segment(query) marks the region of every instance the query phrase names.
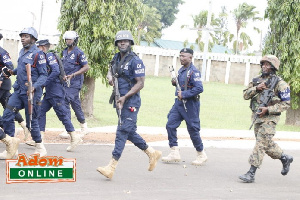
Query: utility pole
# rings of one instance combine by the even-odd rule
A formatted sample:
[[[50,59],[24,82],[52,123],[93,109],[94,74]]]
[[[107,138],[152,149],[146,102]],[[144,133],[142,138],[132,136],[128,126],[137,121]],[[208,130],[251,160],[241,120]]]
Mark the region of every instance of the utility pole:
[[[41,9],[40,18],[39,31],[39,35],[41,32],[42,18],[43,14],[43,2],[42,0]]]
[[[204,49],[204,53],[202,67],[201,80],[204,81],[205,81],[206,70],[207,58],[208,49],[209,39],[209,32],[211,20],[212,10],[212,4],[211,0],[209,0],[209,7],[208,14],[207,18],[206,29],[203,30],[205,30],[205,34],[204,41],[205,39]]]

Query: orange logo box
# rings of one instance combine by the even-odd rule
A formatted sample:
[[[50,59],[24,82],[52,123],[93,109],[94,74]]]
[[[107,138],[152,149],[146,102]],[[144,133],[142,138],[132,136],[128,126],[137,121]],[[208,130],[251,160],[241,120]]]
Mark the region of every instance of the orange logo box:
[[[15,183],[22,183],[26,182],[27,183],[38,182],[42,183],[49,182],[76,182],[76,159],[68,158],[68,159],[61,157],[53,156],[49,156],[41,157],[37,154],[31,155],[28,159],[25,154],[19,154],[18,159],[6,160],[6,184]]]

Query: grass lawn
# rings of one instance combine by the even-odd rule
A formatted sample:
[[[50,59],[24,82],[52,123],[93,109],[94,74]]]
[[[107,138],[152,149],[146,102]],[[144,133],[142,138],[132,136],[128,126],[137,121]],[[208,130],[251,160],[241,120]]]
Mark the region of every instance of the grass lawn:
[[[242,85],[235,85],[211,82],[204,82],[204,91],[201,95],[200,119],[202,128],[223,129],[233,129],[244,130],[249,129],[251,122],[251,111],[249,107],[250,102],[243,99],[242,92],[245,87]],[[175,88],[171,85],[169,77],[150,77],[146,77],[145,87],[141,90],[142,104],[138,117],[138,126],[150,126],[165,127],[167,120],[167,115],[173,104],[175,96],[174,97]],[[94,117],[87,119],[88,125],[90,127],[96,127],[113,125],[117,125],[117,115],[111,104],[108,103],[111,92],[111,87],[107,87],[101,83],[101,80],[97,80],[94,102]],[[63,126],[54,113],[52,108],[47,115],[47,128],[63,128]],[[281,116],[281,120],[276,129],[282,131],[295,131],[300,132],[300,127],[290,126],[284,125],[285,117],[285,111]],[[72,121],[76,129],[79,128],[79,124],[76,119],[74,113],[72,113]],[[182,123],[181,127],[186,127],[185,123]],[[21,111],[21,112],[24,117],[24,111]]]

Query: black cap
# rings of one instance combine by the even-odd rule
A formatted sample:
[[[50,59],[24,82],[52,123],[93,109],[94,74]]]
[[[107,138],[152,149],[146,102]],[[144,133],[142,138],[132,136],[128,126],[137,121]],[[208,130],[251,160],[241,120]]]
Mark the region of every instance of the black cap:
[[[36,42],[37,47],[38,46],[42,46],[50,44],[48,39],[44,39],[46,40],[40,40]]]
[[[3,37],[3,36],[0,32],[0,41]]]
[[[193,50],[189,48],[184,48],[179,52],[182,53],[180,52],[189,53],[193,55]]]

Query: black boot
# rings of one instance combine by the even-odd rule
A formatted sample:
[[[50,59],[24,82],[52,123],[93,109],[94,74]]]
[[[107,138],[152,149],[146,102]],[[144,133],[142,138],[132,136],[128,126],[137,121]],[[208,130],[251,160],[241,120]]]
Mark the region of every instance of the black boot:
[[[255,176],[254,178],[255,174],[257,167],[256,167],[252,165],[251,166],[249,170],[246,174],[239,176],[239,178],[245,182],[250,183],[254,182],[255,178]]]
[[[283,175],[287,175],[290,169],[290,163],[294,162],[293,161],[293,157],[285,154],[282,154],[280,159],[283,165],[283,167],[281,173]]]

